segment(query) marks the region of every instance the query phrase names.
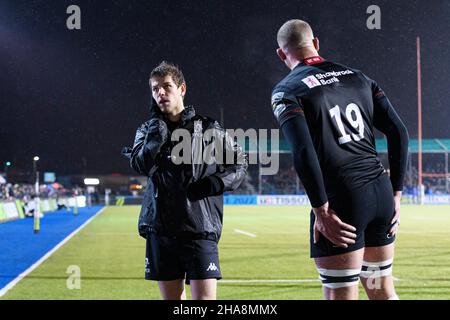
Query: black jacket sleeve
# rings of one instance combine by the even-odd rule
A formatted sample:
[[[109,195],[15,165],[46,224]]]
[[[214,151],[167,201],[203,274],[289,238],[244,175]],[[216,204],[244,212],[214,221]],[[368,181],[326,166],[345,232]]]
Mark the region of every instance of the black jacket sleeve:
[[[217,177],[223,182],[224,187],[223,191],[233,191],[237,189],[244,179],[247,173],[248,163],[247,156],[241,146],[220,126],[218,122],[215,122],[214,125],[218,129],[223,131],[224,135],[224,139],[225,153],[229,153],[233,154],[233,161],[230,163],[226,162],[222,165],[219,165],[218,172],[214,175]]]
[[[130,160],[130,166],[137,172],[143,175],[148,176],[151,169],[154,163],[154,159],[152,158],[150,153],[145,151],[145,139],[148,132],[148,125],[149,124],[145,123],[139,127],[136,132],[134,143],[131,151]]]
[[[224,190],[224,183],[220,178],[213,174],[213,175],[208,176],[190,184],[187,189],[187,196],[190,201],[195,201],[207,197],[219,195],[223,194]]]
[[[220,181],[213,182],[217,187],[217,183],[221,185],[223,184],[223,192],[236,190],[245,178],[247,172],[248,164],[247,156],[243,150],[242,146],[237,143],[217,121],[214,121],[213,128],[223,133],[223,139],[225,154],[229,154],[232,155],[232,161],[227,161],[226,156],[223,164],[218,164],[218,171],[212,176],[219,178]]]
[[[407,130],[391,103],[382,90],[373,81],[372,86],[374,106],[374,126],[386,135],[388,147],[388,156],[390,171],[390,178],[392,185],[394,191],[402,191],[403,187],[403,183],[406,171],[407,163],[409,138]]]
[[[223,163],[217,165],[217,171],[213,174],[212,174],[192,183],[188,186],[187,193],[188,197],[191,201],[201,199],[206,197],[220,195],[227,191],[233,191],[237,189],[244,179],[246,175],[248,166],[248,159],[242,148],[220,125],[217,121],[212,121],[209,129],[213,129],[217,133],[216,138],[220,138],[223,144],[224,156]],[[230,158],[226,156],[230,154]]]
[[[293,155],[294,166],[301,181],[304,186],[312,207],[316,208],[321,206],[328,201],[324,184],[322,173],[317,156],[316,152],[314,148],[305,117],[302,115],[298,115],[287,120],[281,125],[281,129],[291,148]]]
[[[158,118],[152,118],[151,120],[146,122],[137,129],[133,146],[130,157],[130,166],[137,172],[143,175],[150,176],[150,171],[155,164],[156,157],[161,147],[168,139],[169,132],[167,126],[164,121]]]

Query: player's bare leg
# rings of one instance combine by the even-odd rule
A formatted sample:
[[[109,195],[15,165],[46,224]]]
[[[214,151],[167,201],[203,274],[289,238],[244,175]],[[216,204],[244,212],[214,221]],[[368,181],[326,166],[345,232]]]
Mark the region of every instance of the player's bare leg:
[[[398,300],[398,296],[396,295],[392,273],[392,263],[394,255],[394,243],[380,247],[365,247],[363,269],[360,276],[361,281],[370,300]]]
[[[184,279],[176,279],[178,280],[166,281],[158,281],[158,283],[160,290],[161,295],[164,300],[186,300],[186,297],[184,283]]]
[[[197,300],[216,300],[217,283],[217,279],[205,279],[203,280],[190,280],[192,299]]]
[[[358,289],[359,280],[358,279],[362,264],[364,252],[364,249],[360,249],[348,253],[326,257],[315,258],[315,262],[321,278],[322,279],[324,296],[326,300],[355,300],[359,298]]]

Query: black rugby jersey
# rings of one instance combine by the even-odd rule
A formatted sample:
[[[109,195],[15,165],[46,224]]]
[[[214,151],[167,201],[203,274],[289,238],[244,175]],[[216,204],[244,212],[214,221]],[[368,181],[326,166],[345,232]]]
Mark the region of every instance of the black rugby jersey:
[[[272,93],[272,109],[294,153],[294,163],[313,206],[319,206],[326,201],[325,192],[330,196],[334,195],[337,188],[352,189],[362,186],[378,177],[385,171],[377,155],[375,144],[374,126],[387,135],[391,178],[394,191],[401,190],[406,167],[408,140],[406,129],[387,98],[376,82],[370,79],[360,71],[329,61],[318,56],[303,60],[280,82],[275,87]],[[295,118],[298,123],[285,125]],[[308,149],[309,138],[314,148]],[[315,165],[313,161],[318,161],[320,169]],[[300,136],[301,132],[309,133]],[[311,155],[315,151],[317,156]]]

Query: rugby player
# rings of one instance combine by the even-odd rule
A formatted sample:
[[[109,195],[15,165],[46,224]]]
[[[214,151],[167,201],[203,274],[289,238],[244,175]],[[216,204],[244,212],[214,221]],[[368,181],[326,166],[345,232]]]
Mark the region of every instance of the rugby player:
[[[274,87],[272,94],[272,106],[274,114],[292,150],[294,166],[304,186],[312,206],[310,221],[310,249],[323,285],[325,299],[358,299],[358,284],[360,279],[370,299],[398,299],[393,282],[392,269],[394,254],[394,243],[400,220],[400,203],[408,153],[408,131],[382,89],[375,82],[360,71],[325,59],[319,55],[319,41],[306,21],[299,20],[289,20],[281,26],[277,34],[278,49],[277,54],[291,72]],[[378,158],[375,146],[375,128],[387,136],[390,177]]]

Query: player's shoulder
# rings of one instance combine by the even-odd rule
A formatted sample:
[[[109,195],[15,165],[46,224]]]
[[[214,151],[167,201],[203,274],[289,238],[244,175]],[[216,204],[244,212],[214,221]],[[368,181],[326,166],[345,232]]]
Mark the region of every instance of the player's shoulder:
[[[209,129],[211,128],[218,129],[222,130],[223,129],[221,125],[218,121],[211,117],[204,115],[196,114],[191,120],[195,122],[200,120],[202,124],[203,129]]]
[[[355,68],[350,67],[346,65],[329,60],[322,60],[318,63],[311,64],[301,63],[296,67],[275,86],[272,92],[272,98],[282,96],[286,97],[288,96],[300,98],[308,95],[315,89],[334,82],[339,82],[339,79],[346,79],[360,83],[368,84],[374,82],[361,71]]]
[[[335,62],[330,61],[330,63],[333,67],[333,69],[337,69],[342,71],[344,73],[350,74],[355,76],[362,80],[363,81],[368,81],[368,82],[372,81],[364,72],[356,68],[351,67],[347,65],[341,63]]]
[[[299,67],[296,67],[287,75],[280,81],[275,85],[272,91],[272,95],[281,92],[297,95],[305,89],[304,85],[301,81],[302,76],[307,76],[307,69]]]
[[[329,65],[335,68],[349,70],[355,73],[361,73],[361,71],[359,69],[351,67],[350,66],[339,62],[328,60],[326,61],[330,64]]]
[[[150,119],[146,121],[141,124],[137,129],[137,131],[144,132],[148,131],[148,129],[150,125],[150,123],[152,119]]]
[[[273,90],[273,94],[281,91],[291,93],[296,95],[307,94],[311,88],[320,85],[318,78],[324,78],[332,76],[336,74],[339,75],[351,75],[355,74],[359,77],[362,73],[361,71],[333,61],[320,58],[320,62],[310,64],[303,62],[298,65],[275,86]]]
[[[300,70],[300,73],[298,69],[294,69],[286,76],[274,86],[271,97],[272,105],[276,103],[285,99],[291,100],[295,100],[304,96],[307,92],[307,88],[301,80],[302,78],[307,76],[304,70]]]
[[[201,120],[203,122],[208,123],[212,122],[212,123],[216,121],[216,120],[208,116],[196,113],[191,119],[192,121],[196,121]]]

